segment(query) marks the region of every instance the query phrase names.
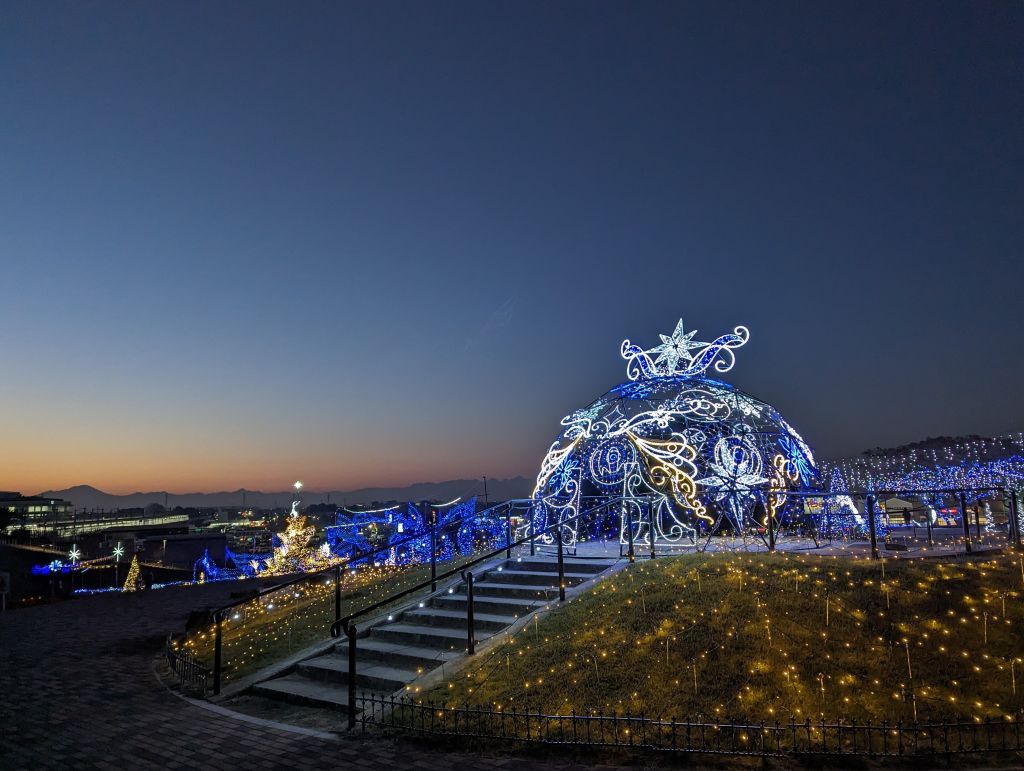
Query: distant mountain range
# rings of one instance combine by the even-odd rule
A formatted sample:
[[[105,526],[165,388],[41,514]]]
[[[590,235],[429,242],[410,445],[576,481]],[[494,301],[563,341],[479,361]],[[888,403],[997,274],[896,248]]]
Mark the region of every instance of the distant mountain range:
[[[76,508],[109,510],[142,507],[155,502],[173,508],[177,506],[200,508],[226,507],[241,508],[244,502],[246,507],[268,508],[289,506],[292,499],[292,491],[269,492],[242,490],[208,493],[137,492],[123,495],[110,494],[88,485],[80,485],[62,490],[49,490],[38,494],[42,497],[63,499],[71,502]],[[304,504],[329,502],[347,506],[368,505],[376,502],[433,500],[444,502],[458,497],[483,496],[483,483],[479,478],[430,483],[417,483],[406,487],[384,488],[366,488],[348,491],[319,491],[303,490],[302,497]],[[488,496],[491,501],[528,497],[532,490],[532,482],[521,476],[508,479],[487,479]]]

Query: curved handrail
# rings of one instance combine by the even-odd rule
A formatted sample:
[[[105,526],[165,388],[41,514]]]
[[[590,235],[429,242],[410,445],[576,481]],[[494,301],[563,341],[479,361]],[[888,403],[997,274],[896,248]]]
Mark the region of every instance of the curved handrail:
[[[427,580],[376,602],[336,620],[331,624],[330,633],[333,638],[339,638],[343,630],[346,632],[352,620],[392,603],[410,594],[420,591],[430,585],[458,574],[464,575],[467,569],[490,559],[514,547],[522,545],[550,532],[559,532],[568,524],[582,517],[591,515],[602,508],[620,503],[625,500],[639,500],[658,499],[656,495],[650,496],[626,496],[616,499],[594,509],[583,512],[579,512],[572,517],[557,522],[539,531],[507,543],[501,547],[475,558],[469,562],[438,575],[431,580]],[[539,499],[527,499],[535,506],[544,502]]]

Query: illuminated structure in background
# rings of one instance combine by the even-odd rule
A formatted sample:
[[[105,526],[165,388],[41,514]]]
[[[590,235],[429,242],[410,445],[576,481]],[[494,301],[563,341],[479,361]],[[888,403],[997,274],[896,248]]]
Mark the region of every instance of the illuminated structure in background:
[[[875,491],[923,491],[914,496],[926,507],[933,522],[937,520],[937,510],[946,506],[957,507],[957,490],[964,490],[967,503],[980,505],[986,512],[987,528],[993,524],[990,503],[995,498],[1005,498],[1004,491],[1016,491],[1019,499],[1024,497],[1024,432],[988,438],[976,436],[932,439],[902,447],[874,450],[852,458],[824,462],[822,466],[830,475],[830,491],[856,490]]]
[[[535,508],[534,525],[538,530],[565,521],[563,535],[570,543],[617,527],[624,543],[628,521],[632,521],[632,540],[693,543],[699,534],[728,531],[739,534],[802,516],[802,501],[789,493],[814,489],[818,475],[812,450],[773,407],[707,374],[729,372],[735,361],[734,350],[748,342],[749,330],[741,326],[709,343],[694,341],[695,331],[685,332],[681,319],[671,335],[661,335],[661,345],[645,350],[627,340],[620,346],[629,378],[586,407],[562,418],[563,429],[543,460],[532,497],[541,503]],[[579,513],[594,512],[595,516],[573,520]]]
[[[876,490],[988,488],[997,487],[1018,490],[1024,489],[1024,434],[1016,433],[992,438],[974,437],[932,440],[889,450],[877,450],[855,457],[824,463],[825,467],[838,470],[852,489]]]
[[[429,561],[431,542],[429,531],[432,524],[436,524],[437,558],[441,560],[473,553],[485,544],[496,544],[503,535],[503,521],[498,517],[477,516],[477,497],[465,501],[455,500],[439,504],[429,504],[429,512],[412,503],[373,510],[357,511],[343,509],[335,526],[327,528],[326,537],[332,554],[348,558],[355,554],[373,551],[381,551],[374,559],[377,564],[393,564],[398,565]],[[415,533],[425,533],[419,537],[411,538]]]

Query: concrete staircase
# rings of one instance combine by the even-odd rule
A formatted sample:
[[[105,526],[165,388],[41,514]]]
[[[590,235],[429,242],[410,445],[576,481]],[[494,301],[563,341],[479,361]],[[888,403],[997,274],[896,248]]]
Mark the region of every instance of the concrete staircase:
[[[382,696],[396,694],[422,675],[466,656],[468,600],[465,583],[460,584],[390,616],[357,640],[357,687],[360,692]],[[512,558],[474,576],[474,628],[477,645],[502,632],[521,618],[543,607],[558,597],[558,568],[556,558],[540,555]],[[348,642],[336,644],[331,652],[299,663],[289,674],[254,685],[251,692],[262,696],[342,711],[347,710]],[[598,576],[614,564],[615,560],[565,558],[564,565],[566,589]]]

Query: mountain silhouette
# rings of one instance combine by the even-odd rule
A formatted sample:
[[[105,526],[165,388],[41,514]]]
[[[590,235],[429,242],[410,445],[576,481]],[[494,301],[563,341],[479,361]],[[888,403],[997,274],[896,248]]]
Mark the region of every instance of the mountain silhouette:
[[[197,492],[179,493],[164,491],[137,492],[121,495],[108,493],[86,484],[80,484],[61,490],[49,490],[39,493],[40,497],[58,498],[70,501],[77,509],[101,509],[108,510],[144,507],[152,502],[171,507],[211,508],[216,507],[241,508],[244,502],[246,507],[268,508],[289,506],[292,499],[292,490],[269,492],[240,490],[206,493]],[[330,502],[346,506],[356,506],[389,501],[417,501],[424,500],[447,501],[458,497],[483,496],[483,482],[479,479],[463,479],[440,482],[422,482],[402,487],[377,487],[343,491],[336,490],[324,491],[302,490],[302,499],[305,504]],[[488,479],[488,496],[491,501],[528,497],[532,489],[532,482],[521,476],[508,479]]]

